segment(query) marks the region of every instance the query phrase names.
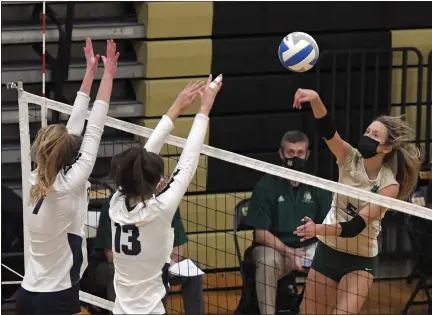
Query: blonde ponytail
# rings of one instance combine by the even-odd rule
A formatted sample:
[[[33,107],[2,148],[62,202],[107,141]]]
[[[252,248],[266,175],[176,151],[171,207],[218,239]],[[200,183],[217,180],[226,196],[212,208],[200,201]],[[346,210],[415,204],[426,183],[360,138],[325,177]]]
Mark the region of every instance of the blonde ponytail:
[[[57,175],[61,168],[72,163],[74,157],[77,155],[82,138],[68,134],[66,127],[60,124],[55,124],[44,127],[39,130],[31,149],[32,156],[35,158],[37,166],[36,171],[36,182],[30,191],[30,205],[34,205],[51,190]]]

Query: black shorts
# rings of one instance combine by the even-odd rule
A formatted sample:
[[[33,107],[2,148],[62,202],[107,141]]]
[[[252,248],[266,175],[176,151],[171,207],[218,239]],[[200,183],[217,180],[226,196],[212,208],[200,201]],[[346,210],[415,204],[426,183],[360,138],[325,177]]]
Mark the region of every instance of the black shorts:
[[[369,273],[373,276],[375,276],[377,264],[377,257],[367,257],[354,255],[336,250],[319,241],[316,249],[311,268],[327,277],[328,278],[338,282],[342,279],[342,277],[351,272],[358,271],[365,271]]]
[[[54,292],[30,292],[21,287],[19,289],[16,301],[16,311],[18,315],[31,314],[35,314],[39,315],[46,314],[55,314],[59,315],[66,314],[70,315],[80,313],[81,311],[81,307],[79,297],[79,284],[77,284],[72,287],[65,290]]]

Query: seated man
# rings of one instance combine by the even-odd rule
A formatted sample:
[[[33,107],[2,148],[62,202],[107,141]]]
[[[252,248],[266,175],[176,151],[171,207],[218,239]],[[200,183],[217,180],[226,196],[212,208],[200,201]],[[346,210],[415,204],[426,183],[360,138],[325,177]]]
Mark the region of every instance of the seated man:
[[[101,211],[97,233],[93,250],[90,257],[92,261],[89,264],[89,273],[92,280],[98,285],[102,287],[106,290],[106,298],[111,301],[115,301],[115,294],[113,281],[114,277],[114,270],[111,233],[111,224],[109,214],[109,202],[111,198],[109,196]],[[198,276],[186,277],[174,276],[169,274],[168,281],[171,285],[181,285],[181,291],[184,305],[185,313],[192,315],[204,314],[205,310],[203,292],[203,276]],[[184,244],[188,241],[181,218],[179,210],[177,210],[172,222],[175,234],[173,251],[171,257],[171,265],[184,259]],[[166,296],[163,302],[166,308]],[[164,277],[168,274],[165,272]]]
[[[297,227],[303,224],[302,219],[306,216],[318,223],[323,221],[331,206],[331,196],[329,192],[310,186],[271,175],[264,175],[256,185],[254,189],[245,219],[246,224],[255,229],[253,259],[256,265],[256,290],[260,314],[275,314],[276,294],[278,280],[295,270],[302,271],[310,266],[315,250],[317,239],[312,239],[302,242],[300,237],[293,234]],[[304,133],[297,131],[288,131],[281,140],[280,157],[284,166],[297,171],[303,171],[309,154],[309,140]]]

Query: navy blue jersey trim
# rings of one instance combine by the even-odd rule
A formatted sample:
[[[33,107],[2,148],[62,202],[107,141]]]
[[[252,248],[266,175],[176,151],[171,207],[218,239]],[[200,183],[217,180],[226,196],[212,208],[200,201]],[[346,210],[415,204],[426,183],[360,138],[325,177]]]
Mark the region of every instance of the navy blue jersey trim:
[[[177,177],[178,173],[179,175],[180,169],[177,169],[172,175],[168,183],[167,184],[157,195],[158,196],[162,195],[164,193],[169,190],[170,186],[173,182],[176,175]]]
[[[72,167],[75,162],[77,162],[77,161],[82,155],[83,154],[79,153],[72,163],[70,164],[72,165],[65,166],[64,169],[64,174],[66,174]]]
[[[70,276],[71,284],[73,285],[79,282],[80,280],[80,272],[83,261],[82,245],[83,239],[78,235],[70,233],[68,233],[67,236],[68,237],[68,241],[72,254],[73,260],[73,264],[70,270]]]
[[[44,200],[44,197],[42,197],[37,203],[32,213],[37,215],[39,211]]]

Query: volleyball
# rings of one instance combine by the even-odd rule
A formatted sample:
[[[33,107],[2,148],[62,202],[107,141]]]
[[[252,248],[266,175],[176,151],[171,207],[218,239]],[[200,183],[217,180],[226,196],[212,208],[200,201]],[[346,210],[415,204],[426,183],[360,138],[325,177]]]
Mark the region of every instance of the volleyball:
[[[318,59],[319,55],[319,49],[317,44],[313,37],[306,33],[302,32],[293,32],[284,37],[279,46],[278,52],[279,58],[283,66],[288,69],[295,72],[305,72],[311,69],[315,64]]]

